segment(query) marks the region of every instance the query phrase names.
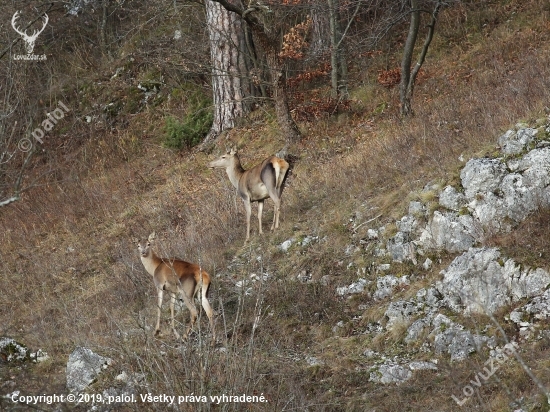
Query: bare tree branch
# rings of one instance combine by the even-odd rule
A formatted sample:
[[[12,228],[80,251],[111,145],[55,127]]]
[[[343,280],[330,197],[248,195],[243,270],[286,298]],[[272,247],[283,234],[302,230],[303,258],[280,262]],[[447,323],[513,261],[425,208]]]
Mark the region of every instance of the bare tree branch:
[[[25,171],[30,162],[33,155],[35,151],[34,148],[28,152],[26,157],[22,165],[19,170],[19,171],[13,190],[13,195],[7,199],[0,202],[0,208],[8,205],[19,200],[20,200],[20,195],[25,191],[30,189],[33,185],[28,186],[22,189],[22,185]]]

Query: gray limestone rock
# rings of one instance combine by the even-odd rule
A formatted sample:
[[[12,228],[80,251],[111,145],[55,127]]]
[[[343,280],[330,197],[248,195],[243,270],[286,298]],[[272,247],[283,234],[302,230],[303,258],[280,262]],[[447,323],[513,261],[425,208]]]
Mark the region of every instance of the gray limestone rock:
[[[67,389],[74,394],[82,391],[96,380],[101,371],[107,367],[113,361],[109,358],[100,356],[90,350],[90,349],[82,347],[77,347],[70,355],[67,363],[66,372],[66,381]]]
[[[537,129],[529,128],[521,128],[516,131],[512,130],[508,130],[505,134],[499,137],[498,142],[499,146],[501,147],[501,151],[505,154],[510,155],[518,154],[525,150],[526,147],[532,142],[533,142],[537,134]]]
[[[402,263],[409,260],[416,264],[416,249],[414,245],[410,240],[410,236],[409,233],[403,232],[398,232],[395,236],[387,241],[386,247],[393,260],[393,261]]]
[[[391,329],[394,325],[396,323],[401,321],[408,322],[410,318],[418,312],[417,306],[414,302],[410,301],[397,301],[395,302],[391,302],[385,312],[385,315],[388,319],[386,326],[387,329]]]
[[[385,361],[387,362],[379,366],[373,371],[370,374],[369,381],[385,384],[396,384],[398,385],[408,380],[412,377],[412,373],[410,369],[404,366],[399,365],[392,361]]]
[[[386,275],[377,279],[377,290],[374,292],[373,297],[376,300],[381,300],[387,297],[392,295],[395,288],[401,286],[405,286],[410,284],[407,276],[398,277],[391,275]]]
[[[450,252],[461,252],[469,249],[474,244],[475,240],[473,233],[475,229],[472,217],[468,215],[459,215],[454,212],[443,212],[435,211],[430,221],[419,237],[420,238],[414,242],[424,249],[446,250]]]
[[[472,159],[467,162],[460,174],[462,185],[465,190],[465,195],[468,200],[473,200],[476,194],[481,193],[493,192],[499,188],[501,182],[507,171],[504,163],[499,159],[479,158],[481,159]]]
[[[495,248],[471,248],[466,252],[454,259],[448,268],[442,272],[444,279],[436,283],[436,287],[441,294],[446,305],[457,312],[474,313],[494,313],[497,309],[520,299],[535,296],[542,293],[550,282],[550,274],[542,269],[531,270],[527,267],[524,271],[511,259],[507,259],[502,262],[500,251]]]
[[[440,205],[450,210],[458,212],[462,208],[466,205],[466,198],[463,194],[459,192],[452,186],[448,186],[439,194],[439,201]]]

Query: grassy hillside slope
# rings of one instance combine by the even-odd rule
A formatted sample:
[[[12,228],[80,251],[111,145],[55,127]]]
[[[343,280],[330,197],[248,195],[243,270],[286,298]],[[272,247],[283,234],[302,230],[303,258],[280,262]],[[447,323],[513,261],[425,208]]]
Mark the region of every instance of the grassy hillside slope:
[[[452,399],[484,364],[484,354],[473,354],[466,362],[451,364],[447,357],[438,358],[438,371],[421,371],[401,386],[370,383],[365,349],[383,351],[389,356],[433,357],[403,343],[403,333],[385,333],[375,339],[364,333],[367,323],[381,318],[388,302],[375,302],[362,293],[348,300],[337,296],[336,288],[357,280],[358,273],[375,280],[376,262],[360,244],[368,228],[391,227],[425,185],[457,182],[459,169],[469,157],[494,155],[498,136],[519,121],[532,122],[548,114],[550,98],[550,8],[547,1],[525,1],[495,1],[480,9],[455,8],[444,12],[413,100],[415,116],[406,120],[398,117],[398,91],[378,84],[377,71],[399,66],[399,39],[394,39],[395,55],[369,59],[352,65],[352,110],[347,113],[300,124],[305,139],[289,148],[295,162],[284,191],[280,230],[259,237],[253,215],[251,242],[244,247],[244,210],[224,172],[207,170],[206,164],[230,145],[238,146],[245,169],[284,147],[271,109],[262,107],[207,152],[168,150],[161,145],[163,115],[182,110],[176,97],[128,117],[128,124],[116,124],[111,135],[102,130],[61,159],[50,146],[41,158],[46,165],[49,157],[63,165],[54,178],[26,193],[22,201],[0,210],[1,334],[46,351],[51,358],[43,363],[14,366],[0,365],[0,395],[18,390],[25,394],[64,393],[66,358],[79,345],[115,360],[90,389],[93,394],[118,384],[114,378],[122,372],[139,376],[139,393],[181,395],[264,394],[269,404],[181,404],[179,410],[442,411],[504,411],[518,409],[511,402],[524,397],[526,410],[547,411],[535,386],[517,363],[509,362],[461,408]],[[202,315],[196,333],[183,345],[169,334],[167,304],[163,313],[163,338],[153,338],[156,294],[151,279],[142,266],[133,239],[154,231],[158,234],[158,253],[200,263],[215,279],[210,298],[217,313],[218,346],[210,349],[208,322]],[[487,245],[499,245],[520,263],[549,268],[550,241],[547,234],[548,211],[542,210],[509,235],[487,239]],[[548,339],[526,345],[522,353],[531,369],[548,385],[550,378],[550,343]],[[74,93],[68,107],[78,108],[78,97],[89,104],[123,87],[126,80],[117,78],[100,86],[92,81]],[[433,256],[435,265],[415,284],[395,296],[409,296],[433,281],[454,256],[443,253]],[[127,404],[115,410],[164,410],[159,404]],[[392,266],[397,276],[418,274],[419,269],[411,264]],[[273,216],[269,200],[264,211],[264,230]],[[463,321],[482,327],[490,321],[477,317]],[[278,246],[287,239],[296,240],[287,253]],[[297,242],[309,237],[316,240],[302,247]],[[68,410],[86,410],[86,406],[64,406]],[[14,408],[4,398],[0,406]],[[115,73],[115,63],[104,72]]]

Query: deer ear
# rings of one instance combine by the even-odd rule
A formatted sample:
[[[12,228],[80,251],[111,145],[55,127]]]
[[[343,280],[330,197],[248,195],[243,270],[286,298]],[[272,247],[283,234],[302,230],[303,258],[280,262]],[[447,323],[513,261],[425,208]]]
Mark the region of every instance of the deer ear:
[[[233,146],[228,153],[231,155],[235,155],[237,152],[237,151],[236,147]]]
[[[148,240],[149,242],[153,242],[156,238],[156,236],[155,232],[153,232],[149,235]]]
[[[132,242],[135,244],[139,244],[139,239],[134,237],[133,239],[132,237]]]

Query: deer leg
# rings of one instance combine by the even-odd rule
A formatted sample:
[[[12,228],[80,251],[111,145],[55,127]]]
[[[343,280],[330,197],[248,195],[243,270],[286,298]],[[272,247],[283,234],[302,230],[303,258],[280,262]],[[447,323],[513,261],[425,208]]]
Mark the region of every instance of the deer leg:
[[[249,241],[250,235],[250,226],[251,208],[251,204],[249,200],[245,198],[244,203],[246,214],[247,226],[245,243],[247,243]]]
[[[178,339],[180,338],[180,336],[176,330],[175,325],[174,308],[176,300],[176,294],[172,292],[170,293],[171,297],[170,305],[171,317],[171,324],[174,335],[175,333],[176,339]]]
[[[279,215],[280,205],[281,201],[279,196],[277,194],[277,189],[272,187],[269,191],[270,198],[273,200],[274,204],[274,211],[273,222],[271,228],[272,231],[277,228],[279,227]]]
[[[280,204],[281,202],[279,198],[276,199],[278,200],[274,201],[274,218],[272,226],[272,230],[278,228],[279,226],[279,222]]]
[[[161,309],[163,301],[163,290],[160,288],[158,288],[157,312],[157,321],[155,329],[154,336],[156,336],[160,335],[160,327]]]
[[[258,201],[258,216],[259,230],[259,234],[262,234],[262,216],[264,203],[263,200],[259,200],[261,201]]]
[[[274,204],[273,221],[271,227],[271,231],[272,231],[276,228],[278,228],[278,208],[276,203]]]
[[[201,301],[203,308],[208,316],[211,329],[212,333],[212,346],[214,346],[216,341],[216,337],[215,332],[213,316],[213,310],[207,298],[207,293],[208,287],[203,284],[201,288],[202,288],[202,296]]]
[[[180,293],[183,300],[186,306],[189,310],[191,315],[191,320],[189,325],[186,330],[184,337],[186,339],[195,322],[198,314],[195,306],[193,302],[190,300],[185,291],[184,288],[180,288]]]

